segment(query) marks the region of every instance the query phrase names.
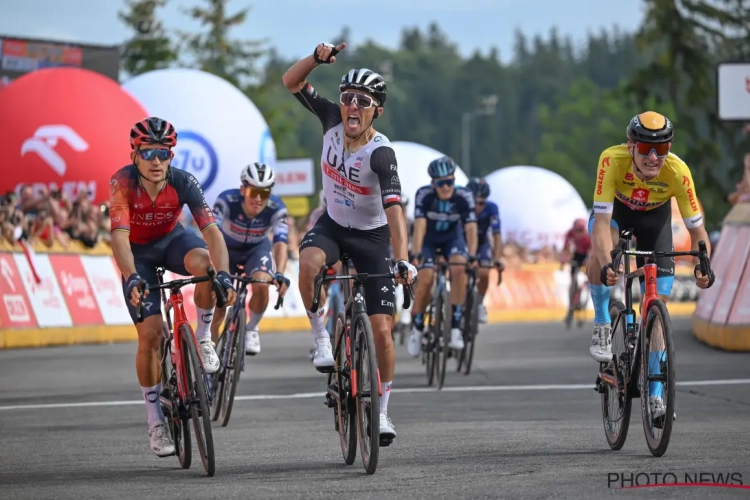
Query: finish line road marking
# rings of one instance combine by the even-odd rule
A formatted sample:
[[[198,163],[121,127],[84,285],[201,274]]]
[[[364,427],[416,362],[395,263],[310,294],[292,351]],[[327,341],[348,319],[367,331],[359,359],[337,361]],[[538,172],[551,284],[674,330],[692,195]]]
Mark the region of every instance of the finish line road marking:
[[[391,391],[397,394],[420,393],[458,392],[500,392],[523,391],[572,390],[593,390],[595,386],[587,384],[561,384],[551,385],[505,385],[445,387],[441,390],[426,387],[410,388],[395,388]],[[143,400],[124,400],[122,401],[111,401],[68,403],[17,405],[0,406],[0,411],[21,410],[52,409],[138,405],[143,404]],[[236,396],[234,401],[288,400],[299,399],[321,398],[325,396],[325,392],[309,392],[305,393],[258,395]],[[750,385],[750,379],[725,379],[723,380],[704,380],[676,382],[676,386],[707,386],[730,385]]]

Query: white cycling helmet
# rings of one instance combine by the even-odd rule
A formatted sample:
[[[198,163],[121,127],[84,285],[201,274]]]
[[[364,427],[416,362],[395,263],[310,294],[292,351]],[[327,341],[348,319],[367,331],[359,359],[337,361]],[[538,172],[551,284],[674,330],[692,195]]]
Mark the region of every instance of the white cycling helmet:
[[[243,168],[241,175],[241,181],[242,185],[260,188],[270,188],[274,186],[275,182],[275,173],[271,167],[263,163],[256,162]]]

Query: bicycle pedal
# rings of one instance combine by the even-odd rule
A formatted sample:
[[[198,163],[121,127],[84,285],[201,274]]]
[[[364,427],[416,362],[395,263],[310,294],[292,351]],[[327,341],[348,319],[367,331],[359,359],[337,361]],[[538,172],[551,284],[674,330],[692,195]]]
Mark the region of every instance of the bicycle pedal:
[[[382,447],[386,447],[393,443],[394,438],[385,438],[381,436],[380,441],[380,446]]]

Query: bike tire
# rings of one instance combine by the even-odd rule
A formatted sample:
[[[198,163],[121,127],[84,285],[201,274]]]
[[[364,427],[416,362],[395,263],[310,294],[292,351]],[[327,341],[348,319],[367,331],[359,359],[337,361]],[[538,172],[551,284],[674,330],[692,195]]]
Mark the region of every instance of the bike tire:
[[[606,439],[611,449],[620,450],[624,445],[628,434],[632,403],[632,396],[628,387],[626,387],[624,395],[617,395],[615,391],[609,384],[605,384],[605,390],[600,394],[602,413],[602,418]],[[609,309],[613,328],[617,324],[617,329],[612,331],[612,348],[614,353],[615,345],[623,345],[624,351],[626,328],[624,314],[625,306],[620,300],[615,300],[610,303]],[[617,396],[617,411],[614,416],[610,411],[610,399]],[[634,355],[634,350],[629,354]],[[619,360],[620,355],[616,354]],[[629,364],[627,370],[629,371]]]
[[[330,388],[333,377],[336,377],[339,399],[336,403],[335,413],[337,430],[339,434],[342,454],[346,465],[352,465],[355,461],[357,449],[357,401],[352,397],[351,384],[351,378],[352,372],[347,360],[347,336],[345,328],[345,317],[343,313],[339,313],[335,331],[341,336],[340,345],[334,344],[336,364],[334,372],[329,375],[328,384]]]
[[[175,453],[182,468],[186,469],[190,468],[192,460],[191,437],[187,417],[180,414],[178,407],[179,398],[176,383],[176,375],[173,382],[173,366],[171,358],[169,333],[165,322],[163,327],[165,336],[165,340],[162,345],[163,352],[162,357],[162,388],[167,390],[171,408],[162,405],[162,409],[168,424],[175,448]]]
[[[357,418],[360,447],[360,455],[367,474],[374,474],[378,464],[380,443],[380,419],[379,380],[377,358],[373,333],[369,317],[365,314],[359,314],[355,319],[354,326],[355,350],[354,361],[356,369],[357,397]],[[364,388],[369,385],[369,389]],[[369,401],[365,400],[369,397]]]
[[[207,475],[211,478],[215,473],[215,461],[212,431],[210,420],[210,409],[206,392],[206,380],[205,373],[198,355],[195,339],[192,331],[187,325],[183,324],[180,331],[183,353],[183,367],[188,384],[186,388],[188,392],[189,407],[198,449]]]
[[[471,371],[478,330],[478,294],[475,289],[472,293],[472,304],[474,304],[468,317],[469,323],[469,334],[465,340],[465,347],[463,351],[465,359],[464,360],[464,365],[465,369],[464,374],[468,376]]]
[[[211,421],[215,422],[220,418],[223,406],[224,386],[224,382],[226,375],[226,367],[223,363],[227,340],[231,336],[227,325],[218,340],[216,348],[217,355],[222,362],[222,364],[217,372],[213,375],[212,380],[211,417]]]
[[[445,379],[447,368],[447,361],[451,350],[448,346],[451,336],[451,306],[448,292],[445,290],[441,293],[442,299],[442,310],[443,324],[440,333],[442,340],[438,345],[439,360],[438,389],[442,389]]]
[[[640,379],[641,385],[641,405],[643,425],[648,448],[654,457],[662,457],[666,452],[670,441],[674,415],[676,395],[675,378],[675,357],[671,319],[665,303],[658,299],[651,302],[649,306],[645,332],[640,335],[641,347],[641,375]],[[651,334],[657,319],[661,321],[665,346],[667,380],[664,386],[666,394],[666,410],[662,422],[662,431],[661,438],[657,439],[652,433],[653,428],[650,424],[650,412],[648,399],[650,395],[647,379],[649,371],[649,347],[651,340]],[[661,366],[662,377],[664,375],[663,366]]]
[[[246,311],[243,309],[238,311],[235,324],[235,329],[233,339],[233,345],[229,346],[230,350],[228,358],[231,364],[225,372],[224,383],[224,394],[222,398],[222,419],[221,426],[226,427],[229,421],[231,414],[238,384],[240,379],[245,353],[246,319]]]
[[[433,310],[432,306],[429,306],[425,314],[425,328],[427,328],[427,338],[428,342],[426,348],[422,347],[422,352],[423,362],[425,365],[427,377],[427,386],[432,387],[435,376],[435,350],[434,331],[437,318],[433,314]],[[440,315],[438,312],[437,314],[438,318]]]
[[[475,298],[473,294],[467,294],[464,306],[464,313],[462,329],[462,334],[464,342],[464,348],[459,352],[458,352],[456,357],[457,361],[457,372],[461,373],[467,353],[468,339],[470,332],[470,326],[467,312],[472,310]]]

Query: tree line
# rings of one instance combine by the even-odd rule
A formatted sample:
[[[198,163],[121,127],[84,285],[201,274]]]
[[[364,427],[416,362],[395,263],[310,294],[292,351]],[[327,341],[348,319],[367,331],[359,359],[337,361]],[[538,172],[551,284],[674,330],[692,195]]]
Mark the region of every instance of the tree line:
[[[530,37],[516,31],[512,62],[503,65],[496,48],[462,57],[455,42],[434,23],[425,30],[404,27],[398,48],[388,48],[370,40],[341,52],[334,67],[318,68],[309,79],[319,92],[335,101],[341,75],[350,67],[367,67],[383,74],[388,84],[389,99],[376,127],[394,141],[414,141],[444,152],[462,163],[462,116],[481,109],[469,122],[471,175],[483,175],[509,165],[536,165],[555,171],[570,181],[588,204],[592,200],[598,156],[606,147],[625,141],[625,127],[634,114],[651,108],[668,116],[677,128],[673,150],[690,165],[710,230],[716,228],[729,208],[726,198],[742,175],[741,157],[749,145],[741,124],[719,121],[717,109],[716,64],[725,60],[750,60],[750,0],[648,0],[643,25],[633,34],[614,29],[592,34],[579,46],[553,28],[547,35]],[[259,107],[270,126],[280,158],[320,157],[320,127],[318,121],[291,97],[281,83],[281,76],[294,61],[283,58],[263,40],[245,40],[232,37],[232,28],[252,21],[250,8],[228,13],[226,0],[196,0],[197,5],[184,13],[202,24],[204,32],[168,34],[159,19],[159,12],[169,0],[127,0],[119,18],[132,29],[132,37],[123,44],[122,67],[131,76],[155,69],[176,66],[195,67],[217,75],[236,85]],[[345,26],[339,34],[329,33],[331,44],[350,40],[350,30]]]

